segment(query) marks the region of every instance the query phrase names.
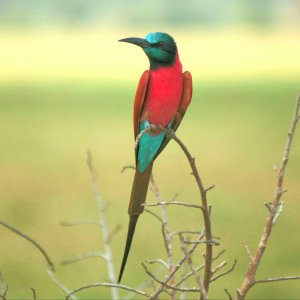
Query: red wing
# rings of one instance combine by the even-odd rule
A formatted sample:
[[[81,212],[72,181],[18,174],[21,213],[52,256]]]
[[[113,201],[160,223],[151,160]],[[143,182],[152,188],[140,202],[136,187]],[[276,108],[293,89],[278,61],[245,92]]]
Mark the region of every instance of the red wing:
[[[148,70],[144,71],[140,79],[137,89],[134,102],[134,112],[133,116],[134,126],[134,137],[136,138],[138,134],[138,130],[140,115],[143,105],[145,100],[148,83],[149,81],[150,73]]]
[[[193,91],[192,84],[192,77],[189,71],[187,71],[183,73],[183,90],[181,100],[178,107],[177,111],[175,114],[174,119],[170,128],[175,131],[176,131],[181,122],[182,119],[186,111],[186,110],[190,103],[192,98],[192,89]],[[163,142],[160,148],[155,157],[157,157],[169,142],[169,139],[165,137]]]
[[[192,77],[189,71],[187,71],[183,73],[183,91],[180,103],[173,122],[170,128],[176,131],[176,130],[180,124],[183,117],[186,111],[186,110],[190,103],[192,98]]]

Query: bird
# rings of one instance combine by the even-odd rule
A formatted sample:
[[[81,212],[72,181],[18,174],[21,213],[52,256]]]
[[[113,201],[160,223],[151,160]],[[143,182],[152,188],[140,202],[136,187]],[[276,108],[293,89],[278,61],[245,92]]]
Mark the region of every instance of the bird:
[[[136,45],[142,48],[149,60],[150,68],[142,73],[137,89],[134,102],[133,120],[134,126],[134,137],[136,140],[140,133],[151,125],[160,126],[176,131],[192,99],[192,77],[189,71],[183,72],[176,44],[174,40],[169,34],[161,32],[148,33],[144,38],[131,37],[122,39],[118,41]],[[137,222],[140,215],[144,211],[143,203],[145,203],[148,188],[154,160],[155,160],[169,142],[169,138],[164,131],[158,129],[147,132],[140,137],[135,152],[135,157],[136,169],[128,208],[129,220],[128,230],[125,248],[117,282],[120,284],[123,274],[130,250]]]

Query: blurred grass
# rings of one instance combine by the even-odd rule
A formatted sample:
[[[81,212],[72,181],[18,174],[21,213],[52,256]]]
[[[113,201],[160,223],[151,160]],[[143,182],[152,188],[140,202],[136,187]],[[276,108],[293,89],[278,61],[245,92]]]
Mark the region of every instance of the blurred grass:
[[[83,80],[135,80],[147,63],[147,59],[138,48],[131,45],[116,43],[121,38],[135,35],[142,37],[147,33],[137,28],[133,29],[124,28],[104,30],[106,28],[86,30],[77,27],[65,29],[37,29],[33,31],[0,31],[1,46],[0,63],[0,80],[5,81],[9,80],[18,81],[32,81],[68,79]],[[197,31],[191,28],[175,32],[170,28],[164,29],[175,37],[178,45],[184,66],[192,71],[194,77],[213,80],[234,78],[245,79],[261,77],[265,80],[272,78],[287,78],[297,80],[299,75],[300,65],[299,55],[300,49],[299,31],[297,27],[293,30],[245,30],[231,29],[219,31],[215,30]],[[152,31],[158,31],[162,28],[152,28]]]
[[[45,247],[56,264],[66,257],[98,249],[102,244],[98,229],[88,225],[74,228],[62,228],[58,225],[61,220],[97,219],[97,211],[91,188],[90,176],[85,163],[87,148],[93,153],[102,195],[108,203],[108,215],[111,229],[119,222],[123,229],[113,241],[114,256],[117,271],[121,260],[127,225],[127,207],[133,174],[129,171],[121,175],[120,170],[124,165],[133,163],[132,102],[139,74],[146,68],[145,57],[138,50],[114,43],[118,38],[132,35],[124,32],[100,35],[102,42],[98,41],[93,49],[87,47],[99,38],[94,33],[54,33],[48,35],[35,32],[22,34],[23,39],[16,35],[0,34],[4,47],[1,51],[0,88],[0,148],[0,187],[2,198],[0,205],[1,218],[32,236]],[[181,56],[185,66],[194,74],[194,95],[192,104],[177,134],[196,158],[205,184],[216,184],[216,188],[208,195],[213,207],[213,233],[222,238],[222,247],[228,249],[224,258],[230,262],[237,258],[238,264],[234,273],[212,285],[211,298],[224,298],[224,286],[234,293],[241,283],[248,261],[241,241],[246,240],[254,250],[267,214],[262,202],[272,200],[275,182],[273,163],[279,165],[299,84],[299,43],[293,34],[289,35],[265,33],[264,38],[250,34],[216,34],[201,33],[201,38],[195,33],[185,37],[180,33],[177,39],[182,49]],[[285,184],[289,191],[284,198],[286,205],[284,211],[276,226],[259,273],[260,278],[286,275],[297,275],[299,271],[298,255],[299,251],[298,222],[299,211],[300,143],[298,131],[292,153]],[[0,227],[1,237],[0,257],[1,269],[5,282],[9,284],[9,298],[31,298],[30,287],[35,287],[39,298],[61,298],[64,294],[47,278],[42,257],[28,243]],[[155,164],[154,175],[167,201],[177,193],[180,200],[198,202],[198,194],[185,158],[174,143],[171,143]],[[162,240],[158,223],[145,213],[140,220],[123,283],[138,286],[144,276],[139,263],[147,258],[161,257]],[[87,261],[64,267],[58,267],[58,275],[69,288],[75,288],[86,283],[107,280],[103,261]],[[255,287],[249,296],[253,298],[295,298],[299,296],[299,282],[284,282]],[[198,213],[183,209],[169,209],[172,229],[201,227]],[[110,298],[109,290],[99,289],[81,293],[87,298]],[[276,48],[276,44],[286,46],[285,50]],[[258,55],[269,60],[255,60]],[[155,201],[150,192],[148,201]],[[22,44],[24,52],[17,54]],[[259,43],[264,40],[267,48]],[[194,51],[189,55],[192,44]]]

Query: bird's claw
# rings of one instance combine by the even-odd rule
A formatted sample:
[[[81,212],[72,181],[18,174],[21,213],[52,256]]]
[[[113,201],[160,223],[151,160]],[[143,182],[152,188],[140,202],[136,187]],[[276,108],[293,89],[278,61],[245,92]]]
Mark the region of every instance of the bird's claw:
[[[166,132],[166,137],[169,139],[173,139],[175,136],[175,131],[171,129],[168,129],[168,132]]]

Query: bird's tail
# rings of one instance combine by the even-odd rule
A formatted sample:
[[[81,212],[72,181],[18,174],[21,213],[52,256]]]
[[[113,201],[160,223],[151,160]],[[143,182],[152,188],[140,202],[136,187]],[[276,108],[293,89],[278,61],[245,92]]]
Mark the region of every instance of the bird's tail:
[[[123,257],[120,270],[118,279],[118,283],[120,283],[125,267],[129,253],[136,225],[140,214],[143,212],[144,208],[142,205],[145,202],[148,188],[151,174],[152,168],[153,163],[151,163],[144,172],[140,173],[137,167],[132,188],[131,196],[128,211],[130,218],[128,230],[126,243]]]

